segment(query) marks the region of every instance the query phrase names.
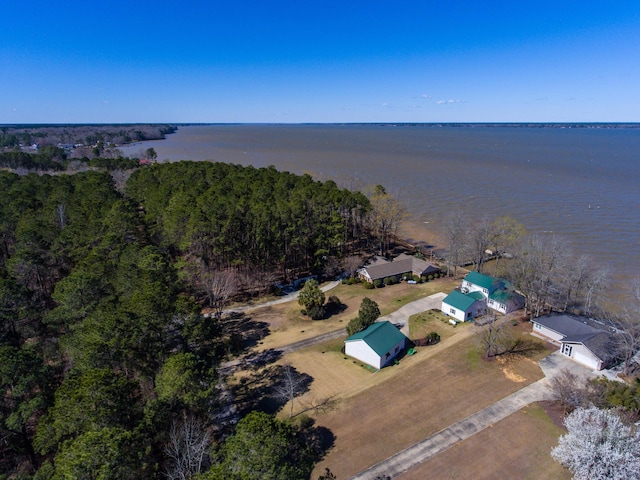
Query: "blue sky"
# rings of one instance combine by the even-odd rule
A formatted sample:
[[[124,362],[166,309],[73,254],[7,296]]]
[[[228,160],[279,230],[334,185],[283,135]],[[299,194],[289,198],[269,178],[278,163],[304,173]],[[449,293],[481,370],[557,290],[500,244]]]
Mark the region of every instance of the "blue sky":
[[[639,0],[547,1],[358,1],[163,1],[111,0],[107,2],[72,0],[63,1],[3,1],[0,34],[0,123],[259,122],[640,122],[640,4]]]

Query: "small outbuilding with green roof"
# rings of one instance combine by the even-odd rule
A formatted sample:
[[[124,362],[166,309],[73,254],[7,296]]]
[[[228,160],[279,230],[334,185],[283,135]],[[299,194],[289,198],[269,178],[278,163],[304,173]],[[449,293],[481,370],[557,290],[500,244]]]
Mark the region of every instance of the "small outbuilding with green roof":
[[[371,325],[364,330],[348,337],[345,341],[345,353],[350,356],[366,364],[378,369],[382,368],[391,362],[397,355],[403,351],[406,346],[407,338],[400,330],[388,321],[381,321]]]
[[[442,304],[441,308],[442,312],[460,321],[469,321],[476,317],[486,313],[486,300],[482,293],[478,292],[473,292],[465,294],[455,290],[442,300]]]

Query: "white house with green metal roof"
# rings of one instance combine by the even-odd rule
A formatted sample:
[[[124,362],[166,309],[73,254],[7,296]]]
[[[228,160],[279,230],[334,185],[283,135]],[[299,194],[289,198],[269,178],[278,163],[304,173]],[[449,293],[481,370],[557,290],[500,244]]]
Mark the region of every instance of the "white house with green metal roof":
[[[407,337],[400,330],[387,320],[375,323],[364,330],[349,337],[345,341],[345,353],[350,356],[358,360],[375,368],[380,369],[390,363],[406,347]]]
[[[466,294],[456,290],[454,290],[446,297],[442,301],[441,309],[443,313],[463,322],[471,320],[486,313],[486,298],[481,292],[475,291]]]
[[[508,282],[502,279],[491,277],[475,271],[473,271],[466,275],[462,282],[461,291],[464,293],[480,292],[484,295],[488,307],[501,313],[506,314],[524,307],[524,297],[513,290]]]

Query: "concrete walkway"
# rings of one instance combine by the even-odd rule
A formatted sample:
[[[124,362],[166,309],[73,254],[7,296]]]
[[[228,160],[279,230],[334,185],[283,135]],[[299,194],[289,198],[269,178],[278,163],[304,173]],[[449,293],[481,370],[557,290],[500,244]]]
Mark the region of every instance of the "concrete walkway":
[[[354,476],[351,480],[368,480],[376,478],[394,478],[414,467],[430,459],[461,441],[496,423],[514,413],[529,404],[537,401],[554,399],[549,380],[566,368],[580,377],[587,378],[595,378],[601,376],[609,376],[605,373],[593,371],[573,361],[557,351],[538,361],[545,378],[533,383],[425,439]]]
[[[439,292],[426,297],[422,298],[407,304],[395,311],[387,315],[381,317],[376,321],[388,321],[399,327],[401,326],[401,330],[408,338],[409,334],[409,329],[408,320],[410,316],[433,309],[440,309],[442,299],[448,295],[441,292]]]
[[[393,478],[426,461],[463,440],[511,415],[532,402],[553,398],[546,377],[520,390],[452,425],[375,465],[353,477],[352,480],[370,480],[376,478]]]

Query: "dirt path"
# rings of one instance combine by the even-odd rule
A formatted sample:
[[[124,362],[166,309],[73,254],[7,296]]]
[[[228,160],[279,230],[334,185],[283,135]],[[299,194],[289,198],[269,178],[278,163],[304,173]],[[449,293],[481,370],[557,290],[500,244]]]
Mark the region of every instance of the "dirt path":
[[[242,305],[233,308],[225,309],[224,314],[244,312],[264,307],[272,306],[297,300],[300,291],[296,291],[296,292],[288,294],[273,300],[259,303]],[[342,283],[338,280],[327,283],[320,288],[321,292],[326,292],[336,287]],[[205,315],[211,315],[210,313]]]

